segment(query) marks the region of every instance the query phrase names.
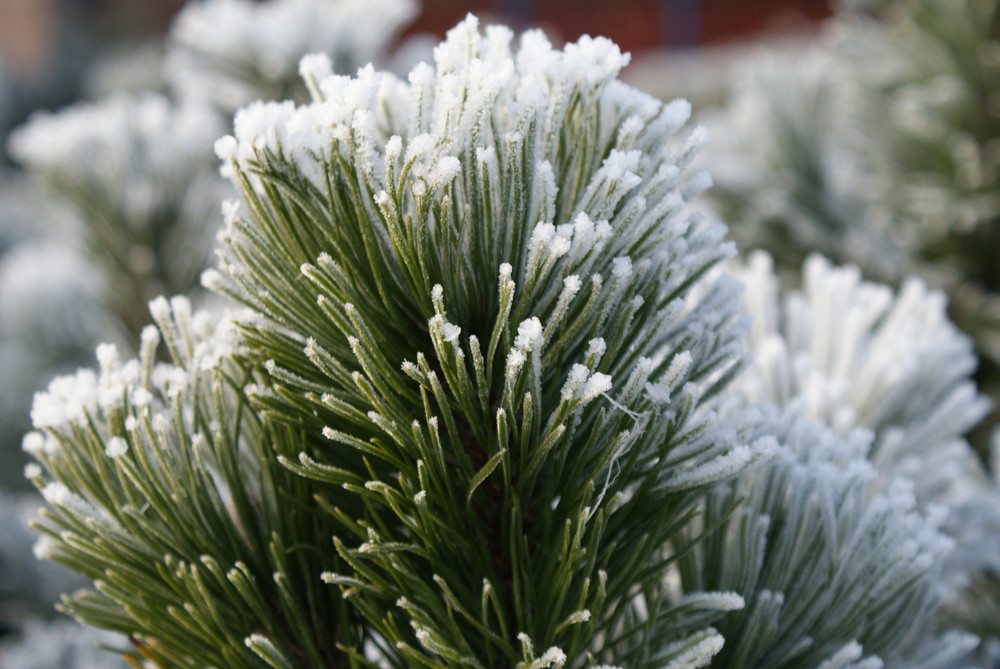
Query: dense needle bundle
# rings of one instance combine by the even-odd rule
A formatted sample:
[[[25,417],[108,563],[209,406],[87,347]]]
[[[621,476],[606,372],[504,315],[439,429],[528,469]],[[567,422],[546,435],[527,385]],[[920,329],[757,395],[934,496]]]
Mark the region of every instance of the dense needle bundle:
[[[671,140],[689,112],[680,101],[665,106],[613,79],[627,59],[607,40],[586,38],[555,52],[539,33],[527,33],[514,53],[509,30],[492,26],[483,37],[470,17],[435,52],[436,67],[419,65],[406,83],[367,68],[356,78],[331,76],[325,58],[302,61],[315,102],[298,108],[288,103],[255,104],[237,114],[234,135],[216,144],[243,196],[230,207],[223,266],[235,283],[231,293],[261,315],[244,329],[248,349],[270,372],[275,385],[254,397],[273,419],[309,425],[329,441],[311,446],[326,465],[304,464],[302,473],[331,481],[330,495],[358,497],[366,503],[364,519],[347,519],[336,547],[351,569],[325,576],[342,587],[404,665],[436,660],[448,664],[554,663],[533,656],[532,645],[577,664],[588,654],[637,666],[658,665],[684,650],[667,646],[680,632],[664,589],[665,544],[690,509],[690,490],[736,472],[756,455],[754,449],[736,445],[732,428],[696,414],[702,395],[721,387],[739,352],[737,298],[727,280],[705,286],[696,300],[690,288],[732,248],[721,240],[723,228],[682,212],[685,201],[706,185],[704,176],[683,179],[683,170],[705,134]]]

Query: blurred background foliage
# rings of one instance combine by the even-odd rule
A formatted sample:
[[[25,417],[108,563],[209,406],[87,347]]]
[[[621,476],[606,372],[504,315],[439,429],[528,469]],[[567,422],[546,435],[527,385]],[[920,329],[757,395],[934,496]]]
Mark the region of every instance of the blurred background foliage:
[[[897,286],[913,275],[948,293],[951,319],[975,341],[979,389],[994,400],[994,410],[969,438],[989,467],[991,435],[1000,418],[1000,155],[1000,12],[996,0],[628,0],[612,3],[595,0],[425,0],[420,7],[388,9],[383,33],[373,30],[355,59],[341,58],[346,72],[372,59],[400,73],[428,55],[430,46],[469,11],[518,29],[541,25],[557,43],[586,33],[606,35],[634,54],[625,80],[661,98],[687,97],[716,140],[701,164],[716,180],[704,204],[729,225],[742,251],[766,249],[785,285],[798,285],[804,260],[817,251],[836,264],[856,264],[864,278]],[[33,504],[22,476],[21,436],[29,426],[30,396],[56,374],[93,363],[93,346],[108,338],[126,347],[148,318],[144,305],[154,294],[197,291],[197,272],[211,263],[212,235],[223,220],[217,204],[223,196],[209,136],[227,132],[233,110],[255,96],[233,102],[210,100],[198,132],[176,132],[168,141],[198,140],[204,147],[170,167],[178,185],[162,202],[147,196],[143,216],[110,185],[126,176],[161,184],[166,174],[138,165],[119,165],[103,181],[73,182],[72,169],[104,166],[107,148],[85,144],[58,169],[42,164],[6,136],[40,112],[118,104],[124,119],[156,95],[166,123],[192,98],[183,73],[164,65],[185,49],[178,29],[183,0],[0,0],[0,344],[0,485],[7,526],[0,552],[0,622],[12,641],[0,653],[0,666],[74,667],[107,666],[89,652],[94,637],[59,632],[61,638],[88,650],[39,652],[50,645],[41,622],[22,622],[51,616],[50,603],[74,580],[34,561],[22,509]],[[980,575],[951,609],[953,617],[986,638],[1000,638],[1000,565],[987,560],[976,564]],[[995,544],[1000,527],[994,493],[965,505],[950,530],[971,546],[970,531]],[[294,89],[260,80],[259,96],[279,96]],[[210,206],[176,206],[187,197]],[[325,47],[303,40],[301,53]],[[11,645],[20,638],[37,651]]]

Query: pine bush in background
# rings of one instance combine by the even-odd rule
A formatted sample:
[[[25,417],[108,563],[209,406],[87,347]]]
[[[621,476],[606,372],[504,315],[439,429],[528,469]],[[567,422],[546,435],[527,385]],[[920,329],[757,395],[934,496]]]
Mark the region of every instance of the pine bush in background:
[[[274,0],[264,3],[255,3],[248,0],[209,0],[188,3],[177,16],[170,32],[165,67],[166,78],[181,97],[205,100],[228,116],[241,107],[255,100],[307,99],[308,94],[298,74],[298,59],[309,53],[327,53],[337,73],[353,74],[360,67],[382,59],[399,30],[414,17],[417,8],[413,0]]]
[[[995,589],[997,566],[982,549],[993,535],[982,528],[997,527],[995,461],[989,455],[997,421],[997,309],[998,209],[997,154],[998,6],[994,1],[941,3],[924,0],[848,1],[822,34],[812,54],[787,68],[787,52],[761,57],[734,76],[732,102],[716,122],[735,130],[717,146],[708,166],[717,178],[716,205],[734,225],[734,235],[745,247],[769,249],[779,267],[776,273],[795,284],[795,276],[818,262],[800,263],[817,250],[839,263],[854,262],[865,277],[891,281],[905,293],[914,291],[913,274],[947,294],[947,316],[974,340],[975,361],[966,353],[948,355],[949,339],[912,337],[913,327],[930,335],[929,322],[916,322],[883,341],[900,355],[891,367],[917,369],[922,354],[911,346],[921,340],[941,360],[923,371],[933,383],[900,386],[911,409],[938,426],[931,431],[893,428],[890,449],[883,428],[867,420],[856,424],[877,430],[871,458],[881,472],[893,460],[898,473],[916,481],[918,498],[950,507],[945,532],[960,538],[946,574],[962,625],[970,625],[994,647],[1000,637],[1000,620],[987,602]],[[786,394],[789,380],[802,392],[842,393],[847,386],[823,382],[810,389],[816,357],[801,370],[793,363],[795,352],[834,338],[820,332],[810,345],[804,337],[784,355],[782,346],[750,344],[777,364],[765,383]],[[989,411],[960,399],[957,412],[942,392],[944,379],[971,376],[991,402]],[[862,405],[882,412],[883,401],[870,402],[872,388],[855,395],[857,407],[838,406],[849,418]],[[885,380],[901,373],[867,364],[854,368],[860,378]],[[959,439],[965,433],[990,472],[979,471]],[[821,308],[812,313],[830,323],[842,323],[844,318]],[[785,324],[791,337],[796,315]],[[783,63],[782,76],[776,76],[775,62]],[[952,589],[964,581],[963,596]]]
[[[733,73],[731,99],[715,122],[733,128],[709,155],[708,167],[718,179],[712,197],[723,216],[732,222],[740,247],[769,249],[785,271],[795,273],[810,253],[821,253],[835,262],[857,264],[867,278],[899,284],[914,273],[949,295],[949,317],[974,339],[978,361],[976,381],[990,397],[1000,397],[997,366],[1000,314],[997,262],[1000,253],[997,132],[998,117],[995,92],[1000,84],[1000,7],[996,1],[879,0],[875,2],[847,2],[809,49],[797,50],[793,64],[788,49],[762,49]],[[985,456],[990,431],[1000,418],[994,411],[972,437],[979,452]]]
[[[898,215],[872,191],[870,158],[859,150],[854,134],[858,123],[857,94],[828,34],[819,36],[809,44],[799,41],[754,49],[731,68],[729,97],[724,107],[710,111],[706,123],[728,128],[707,150],[703,165],[716,179],[708,199],[723,218],[731,222],[733,235],[741,249],[767,249],[786,273],[796,273],[809,254],[819,254],[839,264],[849,263],[862,267],[868,278],[893,282],[906,273],[908,256],[893,237]]]
[[[993,397],[1000,397],[1000,248],[1000,150],[995,139],[1000,135],[1000,113],[995,92],[1000,89],[1000,4],[994,0],[941,3],[924,0],[878,3],[879,30],[863,22],[845,36],[846,63],[859,84],[866,144],[872,151],[873,186],[880,200],[900,213],[899,241],[916,259],[917,270],[949,293],[951,318],[974,338],[980,361],[976,376],[981,387]],[[985,453],[989,430],[1000,422],[1000,414],[992,413],[975,438]],[[882,123],[887,110],[894,122]]]
[[[146,303],[158,295],[191,291],[198,286],[198,277],[210,260],[218,200],[224,195],[223,184],[213,177],[212,155],[205,148],[225,127],[210,109],[196,104],[176,105],[161,95],[115,96],[96,103],[78,105],[53,115],[39,115],[12,136],[9,146],[11,153],[72,209],[78,222],[69,233],[75,235],[87,261],[98,269],[102,302],[113,326],[120,328],[119,339],[133,341],[147,321]]]
[[[970,341],[947,319],[945,296],[912,277],[895,295],[889,286],[863,281],[856,266],[834,267],[820,256],[810,256],[801,270],[802,286],[796,290],[781,290],[770,255],[758,251],[730,268],[747,285],[742,301],[753,322],[747,344],[754,363],[736,381],[733,391],[750,402],[763,402],[786,408],[797,406],[810,418],[818,420],[844,435],[858,426],[874,433],[869,458],[883,478],[902,477],[912,482],[922,504],[955,505],[984,485],[981,463],[962,437],[981,420],[991,405],[970,379],[977,363]]]

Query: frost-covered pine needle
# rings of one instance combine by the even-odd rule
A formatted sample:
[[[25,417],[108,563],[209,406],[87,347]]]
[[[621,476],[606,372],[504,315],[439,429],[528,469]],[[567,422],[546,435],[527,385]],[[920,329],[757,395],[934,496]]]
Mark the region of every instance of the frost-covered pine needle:
[[[270,373],[275,390],[260,402],[272,413],[329,439],[322,466],[370,471],[361,498],[379,500],[363,532],[338,538],[337,551],[353,568],[332,576],[404,662],[466,662],[580,663],[587,654],[611,663],[632,653],[655,665],[667,647],[701,628],[670,625],[671,616],[648,617],[629,594],[636,564],[648,564],[648,597],[666,603],[660,564],[666,541],[698,489],[734,475],[769,452],[767,442],[741,443],[736,430],[696,411],[738,369],[742,328],[735,282],[708,273],[734,251],[722,227],[685,207],[710,181],[685,170],[708,136],[703,128],[679,134],[691,111],[684,101],[663,104],[615,79],[629,58],[607,39],[586,37],[558,51],[536,30],[517,38],[504,26],[481,28],[472,16],[451,30],[430,63],[417,64],[405,80],[365,67],[355,76],[321,76],[323,59],[302,60],[313,101],[254,103],[237,112],[233,134],[215,144],[225,170],[241,192],[223,236],[222,268],[229,278],[213,277],[215,285],[263,316],[243,328],[250,352]],[[611,548],[632,535],[635,519],[649,515],[650,538],[634,554]],[[520,653],[519,633],[548,651],[537,657]],[[406,607],[387,606],[375,592],[404,592]],[[638,630],[602,646],[600,640],[621,624]],[[592,616],[578,624],[562,624],[584,607]],[[441,517],[454,523],[446,535],[436,527]],[[639,631],[658,643],[639,648]],[[721,613],[696,615],[703,627]]]
[[[732,388],[748,401],[768,401],[784,407],[802,403],[808,416],[827,423],[842,434],[857,426],[875,432],[870,458],[882,477],[904,477],[913,481],[922,504],[954,504],[981,486],[977,459],[962,436],[982,418],[988,407],[987,400],[978,394],[971,377],[977,363],[970,342],[948,319],[945,296],[913,278],[895,294],[889,287],[862,280],[856,267],[835,267],[817,255],[808,259],[802,269],[802,288],[782,293],[768,254],[755,253],[744,263],[733,264],[733,271],[747,286],[743,301],[753,321],[748,342],[753,362]]]

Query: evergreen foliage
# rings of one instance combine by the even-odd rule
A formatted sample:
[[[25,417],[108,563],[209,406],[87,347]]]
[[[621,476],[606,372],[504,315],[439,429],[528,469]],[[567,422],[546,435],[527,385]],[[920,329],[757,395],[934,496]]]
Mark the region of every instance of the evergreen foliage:
[[[976,639],[967,635],[935,640],[935,656],[920,663],[916,635],[924,630],[928,615],[937,604],[936,585],[942,558],[951,544],[917,508],[908,484],[898,480],[887,484],[883,493],[870,493],[876,472],[865,459],[871,435],[858,429],[841,438],[823,424],[801,417],[801,406],[783,412],[767,406],[753,427],[757,434],[775,435],[784,449],[773,464],[759,468],[733,482],[719,485],[706,498],[704,512],[691,531],[696,547],[684,553],[679,569],[684,586],[696,590],[731,590],[745,595],[747,607],[724,618],[718,626],[727,643],[711,662],[713,667],[824,667],[880,668],[891,653],[902,657],[892,666],[948,667],[976,645]]]
[[[983,418],[990,406],[970,379],[977,363],[970,341],[947,319],[945,294],[928,289],[919,279],[910,278],[895,296],[889,286],[863,281],[856,266],[834,267],[820,256],[810,256],[801,270],[802,287],[781,292],[770,255],[756,251],[744,262],[731,264],[732,272],[746,284],[743,304],[753,320],[747,345],[755,363],[736,380],[733,391],[749,401],[770,403],[782,408],[800,405],[805,414],[844,435],[857,426],[874,432],[869,458],[883,478],[903,477],[911,481],[922,504],[955,505],[981,486],[979,460],[962,437]]]
[[[718,183],[711,195],[723,216],[734,223],[734,236],[743,248],[769,249],[785,271],[795,274],[808,254],[820,253],[838,264],[855,263],[869,279],[899,284],[914,274],[948,294],[950,318],[974,339],[978,361],[976,381],[989,396],[1000,397],[1000,264],[1000,152],[995,141],[1000,127],[995,93],[1000,84],[1000,5],[994,0],[879,0],[871,1],[849,1],[807,49],[766,54],[758,54],[732,76],[732,98],[715,123],[733,129],[710,153],[709,166]],[[994,410],[972,438],[984,457],[991,430],[1000,418]]]
[[[945,321],[941,298],[917,283],[897,295],[817,259],[807,260],[803,290],[780,297],[768,259],[729,267],[749,284],[744,303],[755,321],[740,311],[739,282],[725,272],[734,250],[723,226],[687,209],[712,180],[689,169],[708,136],[702,127],[683,134],[691,108],[681,100],[664,104],[616,80],[628,60],[609,40],[587,37],[556,51],[539,31],[482,30],[473,16],[454,30],[405,81],[369,67],[344,77],[327,54],[305,56],[299,65],[311,102],[251,102],[214,146],[239,197],[224,204],[219,269],[205,272],[203,283],[241,307],[227,316],[194,313],[187,297],[157,298],[149,304],[156,325],[141,329],[137,359],[123,360],[112,345],[98,348],[99,369],[58,378],[34,399],[28,475],[49,502],[36,527],[44,534],[36,550],[93,581],[93,588],[64,597],[62,608],[86,623],[129,635],[131,647],[117,649],[131,663],[166,667],[944,667],[961,658],[977,641],[966,633],[945,636],[930,650],[916,642],[927,634],[942,599],[940,584],[950,543],[926,503],[953,499],[939,477],[914,477],[914,459],[933,456],[950,467],[965,465],[962,434],[985,410],[968,378],[974,364],[968,343]]]
[[[724,109],[716,111],[710,123],[729,129],[706,152],[705,166],[716,180],[708,198],[726,220],[732,221],[733,235],[741,249],[767,249],[785,270],[795,273],[810,254],[820,254],[839,264],[849,263],[862,267],[868,279],[895,281],[906,271],[907,255],[894,237],[899,215],[872,190],[870,157],[859,149],[857,94],[843,64],[837,57],[830,35],[822,35],[809,45],[797,42],[772,49],[760,48],[732,67],[730,97]]]
[[[218,199],[222,198],[224,184],[213,176],[212,153],[205,148],[222,131],[222,122],[208,108],[195,104],[175,104],[159,94],[115,96],[99,102],[79,104],[54,114],[39,114],[12,135],[9,146],[12,155],[23,164],[72,211],[78,220],[69,232],[77,239],[77,246],[99,275],[99,290],[112,327],[117,326],[123,341],[135,340],[147,321],[145,304],[158,295],[188,292],[197,288],[200,273],[210,261]]]
[[[170,32],[165,69],[167,78],[180,97],[205,100],[228,115],[254,100],[302,99],[308,96],[297,71],[299,59],[306,54],[322,52],[330,56],[337,72],[352,74],[359,68],[381,58],[396,34],[417,13],[414,0],[271,0],[262,4],[246,0],[206,0],[187,3],[176,18]]]
[[[513,55],[509,30],[490,27],[482,37],[470,18],[435,51],[436,68],[417,66],[407,84],[367,69],[356,79],[329,76],[329,63],[317,58],[302,63],[316,101],[298,109],[287,103],[251,106],[236,116],[235,135],[216,144],[242,191],[224,236],[224,267],[234,282],[233,295],[263,316],[244,329],[248,348],[270,372],[275,385],[256,399],[274,418],[313,426],[333,444],[315,446],[324,466],[306,464],[303,473],[341,485],[329,494],[361,497],[366,513],[336,544],[350,571],[325,575],[344,590],[388,643],[385,651],[406,665],[506,666],[516,662],[547,666],[530,648],[557,649],[575,665],[587,655],[636,666],[660,666],[685,648],[667,648],[679,634],[661,582],[666,543],[691,508],[690,490],[735,472],[755,455],[695,412],[737,362],[739,325],[734,294],[725,281],[710,285],[699,300],[686,299],[692,285],[729,252],[720,227],[681,213],[685,200],[699,191],[705,179],[680,180],[703,131],[684,141],[667,141],[688,116],[685,104],[663,105],[613,80],[625,59],[609,41],[586,39],[557,53],[539,33],[527,33]],[[647,601],[648,614],[636,609],[637,592]]]
[[[38,466],[29,471],[49,505],[38,527],[45,535],[36,550],[93,580],[95,588],[64,597],[62,608],[83,622],[129,635],[138,651],[130,655],[177,667],[258,667],[258,655],[282,666],[334,666],[350,622],[340,599],[316,591],[320,572],[337,567],[335,552],[326,548],[337,524],[313,504],[314,484],[277,463],[278,456],[296,456],[302,432],[261,420],[248,406],[242,389],[254,376],[232,360],[235,333],[229,320],[215,326],[205,313],[192,314],[186,298],[159,299],[151,305],[158,326],[144,329],[140,358],[122,362],[111,344],[99,348],[100,373],[85,370],[53,381],[48,390],[36,396],[32,420],[47,432],[29,432],[24,445],[52,476],[43,483]],[[172,363],[155,362],[161,337],[170,353]]]
[[[1000,151],[996,139],[1000,134],[1000,115],[995,91],[1000,90],[1000,4],[994,0],[962,0],[946,3],[923,0],[900,0],[878,3],[879,29],[864,21],[849,34],[846,64],[859,83],[866,146],[877,147],[871,158],[874,171],[872,181],[880,199],[899,212],[902,225],[896,234],[919,262],[920,271],[948,291],[951,318],[974,339],[981,359],[976,379],[991,396],[1000,397],[1000,237]],[[986,434],[1000,419],[996,411],[979,432]],[[887,109],[895,122],[881,123]],[[979,436],[985,451],[986,438]]]
[[[323,666],[330,619],[286,609],[282,625],[238,625],[203,588],[230,590],[225,577],[242,560],[302,586],[249,600],[295,604],[305,591],[321,610],[339,610],[340,590],[366,621],[385,661],[397,666],[545,666],[615,660],[634,666],[659,666],[716,650],[722,641],[706,624],[741,601],[738,596],[674,601],[662,576],[671,559],[667,544],[692,513],[697,490],[767,455],[768,440],[753,448],[699,407],[737,369],[742,328],[734,286],[726,280],[698,283],[731,250],[721,228],[681,209],[708,182],[682,173],[705,133],[667,142],[688,117],[685,104],[663,105],[613,80],[626,59],[608,41],[587,39],[555,52],[539,33],[528,33],[514,55],[508,30],[491,27],[483,37],[471,17],[437,50],[437,68],[418,66],[409,85],[367,69],[356,78],[328,77],[329,60],[311,57],[303,67],[318,100],[311,105],[259,104],[240,112],[234,137],[218,143],[244,199],[231,206],[224,256],[233,295],[255,310],[242,320],[244,355],[258,372],[205,370],[180,316],[169,322],[162,301],[153,309],[180,372],[153,375],[150,333],[140,362],[120,365],[102,348],[103,374],[58,381],[36,400],[34,418],[54,452],[32,447],[56,481],[41,484],[53,505],[51,554],[98,580],[101,592],[67,600],[66,607],[82,618],[138,636],[144,652],[181,665],[238,663],[243,640],[264,660],[278,666]],[[322,483],[316,506],[295,495],[281,504],[322,513],[311,537],[271,535],[269,503],[314,485]],[[284,549],[299,546],[314,570],[311,584],[289,573]],[[362,635],[344,650],[362,664]],[[152,591],[137,602],[129,588]]]
[[[769,255],[756,251],[744,262],[730,263],[730,270],[747,284],[743,302],[752,320],[748,344],[753,363],[729,386],[727,403],[760,402],[753,430],[775,436],[783,448],[775,462],[713,489],[691,533],[700,540],[681,560],[680,576],[687,587],[732,590],[747,597],[747,608],[726,617],[718,628],[728,642],[712,662],[719,667],[878,666],[950,667],[976,646],[976,638],[961,632],[930,636],[943,605],[941,580],[978,572],[957,558],[943,567],[954,543],[937,528],[942,522],[954,528],[960,514],[949,517],[947,510],[971,505],[988,491],[977,458],[962,436],[989,408],[968,378],[976,361],[970,343],[947,319],[943,294],[931,292],[918,280],[910,280],[896,296],[889,287],[862,281],[856,267],[835,268],[818,255],[809,258],[802,269],[803,286],[782,292]],[[960,557],[980,550],[982,539],[958,535]],[[869,618],[872,609],[887,613]]]

